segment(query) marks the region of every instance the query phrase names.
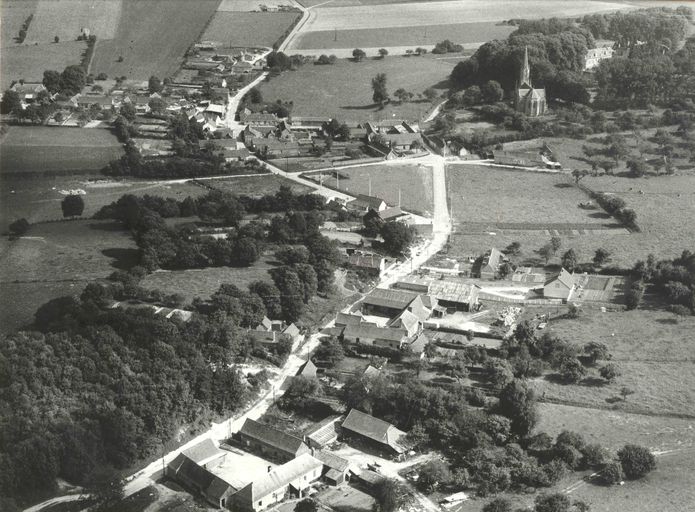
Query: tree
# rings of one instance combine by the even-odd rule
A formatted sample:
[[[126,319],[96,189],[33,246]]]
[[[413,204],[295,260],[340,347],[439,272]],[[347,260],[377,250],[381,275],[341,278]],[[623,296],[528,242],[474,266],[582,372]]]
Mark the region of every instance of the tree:
[[[2,99],[0,103],[0,113],[5,114],[15,113],[21,110],[21,99],[18,93],[14,91],[7,89],[3,94]]]
[[[16,236],[20,236],[24,234],[28,231],[30,227],[30,223],[24,218],[20,218],[9,225],[9,230],[12,234]]]
[[[57,34],[54,38],[54,42],[57,43],[61,42],[60,41],[59,35],[58,37]]]
[[[378,50],[379,55],[382,59],[389,54],[388,50],[384,48],[382,48]]]
[[[645,161],[639,158],[632,158],[627,160],[626,164],[630,172],[633,177],[641,177],[645,175],[647,171],[648,165]]]
[[[556,253],[561,247],[562,243],[561,238],[557,236],[553,236],[550,240],[550,244],[554,253]]]
[[[355,61],[358,62],[362,61],[366,56],[366,54],[363,50],[359,49],[354,49],[352,53],[352,55]]]
[[[389,96],[388,92],[386,88],[387,76],[383,73],[379,73],[372,79],[373,99],[374,102],[382,105],[389,100]]]
[[[310,498],[305,498],[297,503],[294,509],[294,512],[318,512],[318,506],[314,500]]]
[[[398,99],[400,103],[406,102],[410,99],[412,98],[413,94],[409,92],[402,88],[398,88],[394,93],[394,96]]]
[[[160,98],[155,97],[149,100],[148,105],[153,113],[162,113],[166,110],[167,104],[164,100]]]
[[[263,102],[263,97],[261,92],[258,88],[254,87],[249,91],[248,96],[249,101],[254,104],[259,104]]]
[[[649,449],[644,447],[632,444],[628,444],[619,450],[617,454],[626,477],[632,479],[637,479],[646,475],[656,467],[656,459]]]
[[[427,101],[431,102],[438,97],[438,93],[435,89],[430,87],[431,88],[428,88],[423,91],[423,95],[427,100]]]
[[[402,504],[406,495],[406,493],[401,484],[397,480],[385,478],[374,486],[374,496],[379,507],[379,512],[396,512]]]
[[[581,181],[580,180],[587,176],[589,172],[585,170],[580,170],[576,169],[572,171],[572,175],[575,179],[575,183],[577,184]]]
[[[449,467],[440,459],[433,459],[424,464],[420,469],[418,483],[426,492],[434,492],[439,485],[446,484],[452,477]]]
[[[622,469],[622,465],[618,462],[610,462],[605,465],[601,471],[600,476],[601,482],[607,485],[614,485],[619,483],[624,480],[624,474]]]
[[[596,249],[592,262],[597,266],[602,266],[606,263],[610,261],[611,257],[609,251],[603,248]]]
[[[321,383],[315,378],[298,375],[293,377],[290,381],[289,385],[283,396],[283,404],[292,409],[303,411],[309,411],[314,406],[316,398],[322,394],[322,390]]]
[[[130,103],[124,103],[120,109],[120,115],[125,119],[130,122],[134,121],[136,116],[136,110],[134,106]]]
[[[607,360],[611,359],[611,355],[609,352],[608,348],[605,344],[600,342],[593,341],[588,343],[584,346],[584,352],[587,358],[590,365],[594,365],[599,360]]]
[[[91,509],[97,511],[103,511],[108,510],[120,502],[124,496],[124,482],[120,476],[113,469],[107,468],[103,468],[95,471],[87,477],[85,488],[95,502]]]
[[[576,357],[565,357],[560,364],[560,369],[559,367],[560,374],[564,382],[569,383],[578,383],[586,374],[586,369]]]
[[[536,401],[534,392],[529,388],[525,382],[517,379],[507,385],[500,393],[498,407],[499,412],[511,419],[511,428],[512,432],[520,436],[526,436],[531,432],[537,421]]]
[[[611,384],[614,380],[621,375],[619,368],[614,363],[609,363],[599,369],[599,373],[601,377]]]
[[[494,80],[490,80],[481,86],[481,91],[483,99],[485,103],[495,103],[501,101],[503,98],[503,90],[499,82]]]
[[[561,259],[562,265],[567,271],[572,272],[576,267],[578,263],[577,255],[573,249],[569,249],[569,250],[565,252]]]
[[[535,502],[535,512],[569,512],[571,504],[570,498],[565,494],[556,493],[558,494],[542,494],[536,497]]]
[[[157,93],[161,92],[161,91],[163,87],[161,80],[157,77],[153,75],[149,78],[148,83],[148,87],[150,94]]]
[[[304,304],[303,300],[305,292],[302,284],[296,272],[288,267],[283,267],[275,270],[272,275],[274,282],[281,294],[280,300],[281,304],[283,318],[289,322],[293,322],[297,321],[304,310]]]
[[[84,201],[80,195],[67,195],[61,203],[62,213],[63,211],[63,217],[70,217],[81,216],[83,212],[84,208]]]
[[[332,337],[328,337],[323,339],[314,354],[317,361],[325,361],[331,366],[333,366],[343,359],[345,355],[343,347],[337,339]]]
[[[550,259],[551,259],[555,252],[550,244],[547,244],[543,246],[538,250],[538,254],[545,260],[546,265],[547,265]]]
[[[74,95],[80,92],[86,84],[86,73],[84,68],[79,65],[70,65],[72,66],[67,66],[61,74],[60,82],[61,92],[67,95]]]
[[[482,507],[482,512],[512,512],[512,505],[511,501],[505,498],[496,498]]]
[[[52,70],[45,70],[43,74],[43,78],[42,83],[50,93],[58,93],[61,89],[61,75],[58,71]]]
[[[381,229],[381,235],[384,241],[384,247],[387,252],[395,256],[402,255],[411,246],[415,239],[415,232],[412,227],[400,222],[388,222],[383,225]]]
[[[521,250],[521,246],[520,242],[516,241],[511,243],[503,250],[503,254],[510,256],[517,256],[520,254]]]
[[[623,387],[620,389],[620,393],[623,398],[624,402],[625,401],[627,400],[627,396],[634,394],[634,390],[631,389],[627,387]]]

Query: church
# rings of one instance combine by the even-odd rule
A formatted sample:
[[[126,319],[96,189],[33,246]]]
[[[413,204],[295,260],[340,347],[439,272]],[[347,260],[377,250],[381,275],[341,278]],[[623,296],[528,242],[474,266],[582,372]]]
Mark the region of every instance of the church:
[[[530,69],[528,57],[528,51],[525,47],[524,59],[520,79],[519,87],[517,91],[516,106],[517,110],[524,113],[529,116],[540,116],[545,114],[547,109],[545,89],[534,89],[531,82],[530,73]]]

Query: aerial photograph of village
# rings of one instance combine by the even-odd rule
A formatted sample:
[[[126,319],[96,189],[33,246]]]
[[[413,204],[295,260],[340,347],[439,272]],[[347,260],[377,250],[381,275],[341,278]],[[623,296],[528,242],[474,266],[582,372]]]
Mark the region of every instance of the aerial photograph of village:
[[[0,512],[695,512],[695,0],[0,0]]]

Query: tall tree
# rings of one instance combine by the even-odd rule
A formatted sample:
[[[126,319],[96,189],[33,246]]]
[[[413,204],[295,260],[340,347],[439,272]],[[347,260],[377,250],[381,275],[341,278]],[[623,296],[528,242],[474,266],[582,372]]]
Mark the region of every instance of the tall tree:
[[[61,203],[61,208],[63,213],[63,217],[70,217],[81,216],[83,212],[84,208],[84,201],[81,195],[67,195]]]
[[[386,87],[387,79],[386,75],[383,73],[378,73],[372,80],[373,97],[373,101],[378,104],[382,105],[389,100],[389,95]]]

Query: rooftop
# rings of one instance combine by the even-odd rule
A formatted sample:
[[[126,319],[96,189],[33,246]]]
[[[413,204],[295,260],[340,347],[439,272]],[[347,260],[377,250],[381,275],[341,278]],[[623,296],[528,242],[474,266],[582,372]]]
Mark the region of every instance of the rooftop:
[[[384,420],[379,419],[355,409],[352,409],[346,418],[342,425],[342,429],[347,429],[380,443],[385,444],[400,452],[404,451],[403,447],[398,444],[398,440],[406,434]]]
[[[291,482],[311,471],[323,467],[323,463],[309,454],[304,454],[282,465],[277,467],[260,478],[239,490],[238,494],[249,502],[253,503],[282,488]]]
[[[251,419],[246,420],[239,432],[247,436],[255,439],[280,450],[290,453],[296,453],[304,443],[302,439],[279,430],[269,425],[263,424]]]

